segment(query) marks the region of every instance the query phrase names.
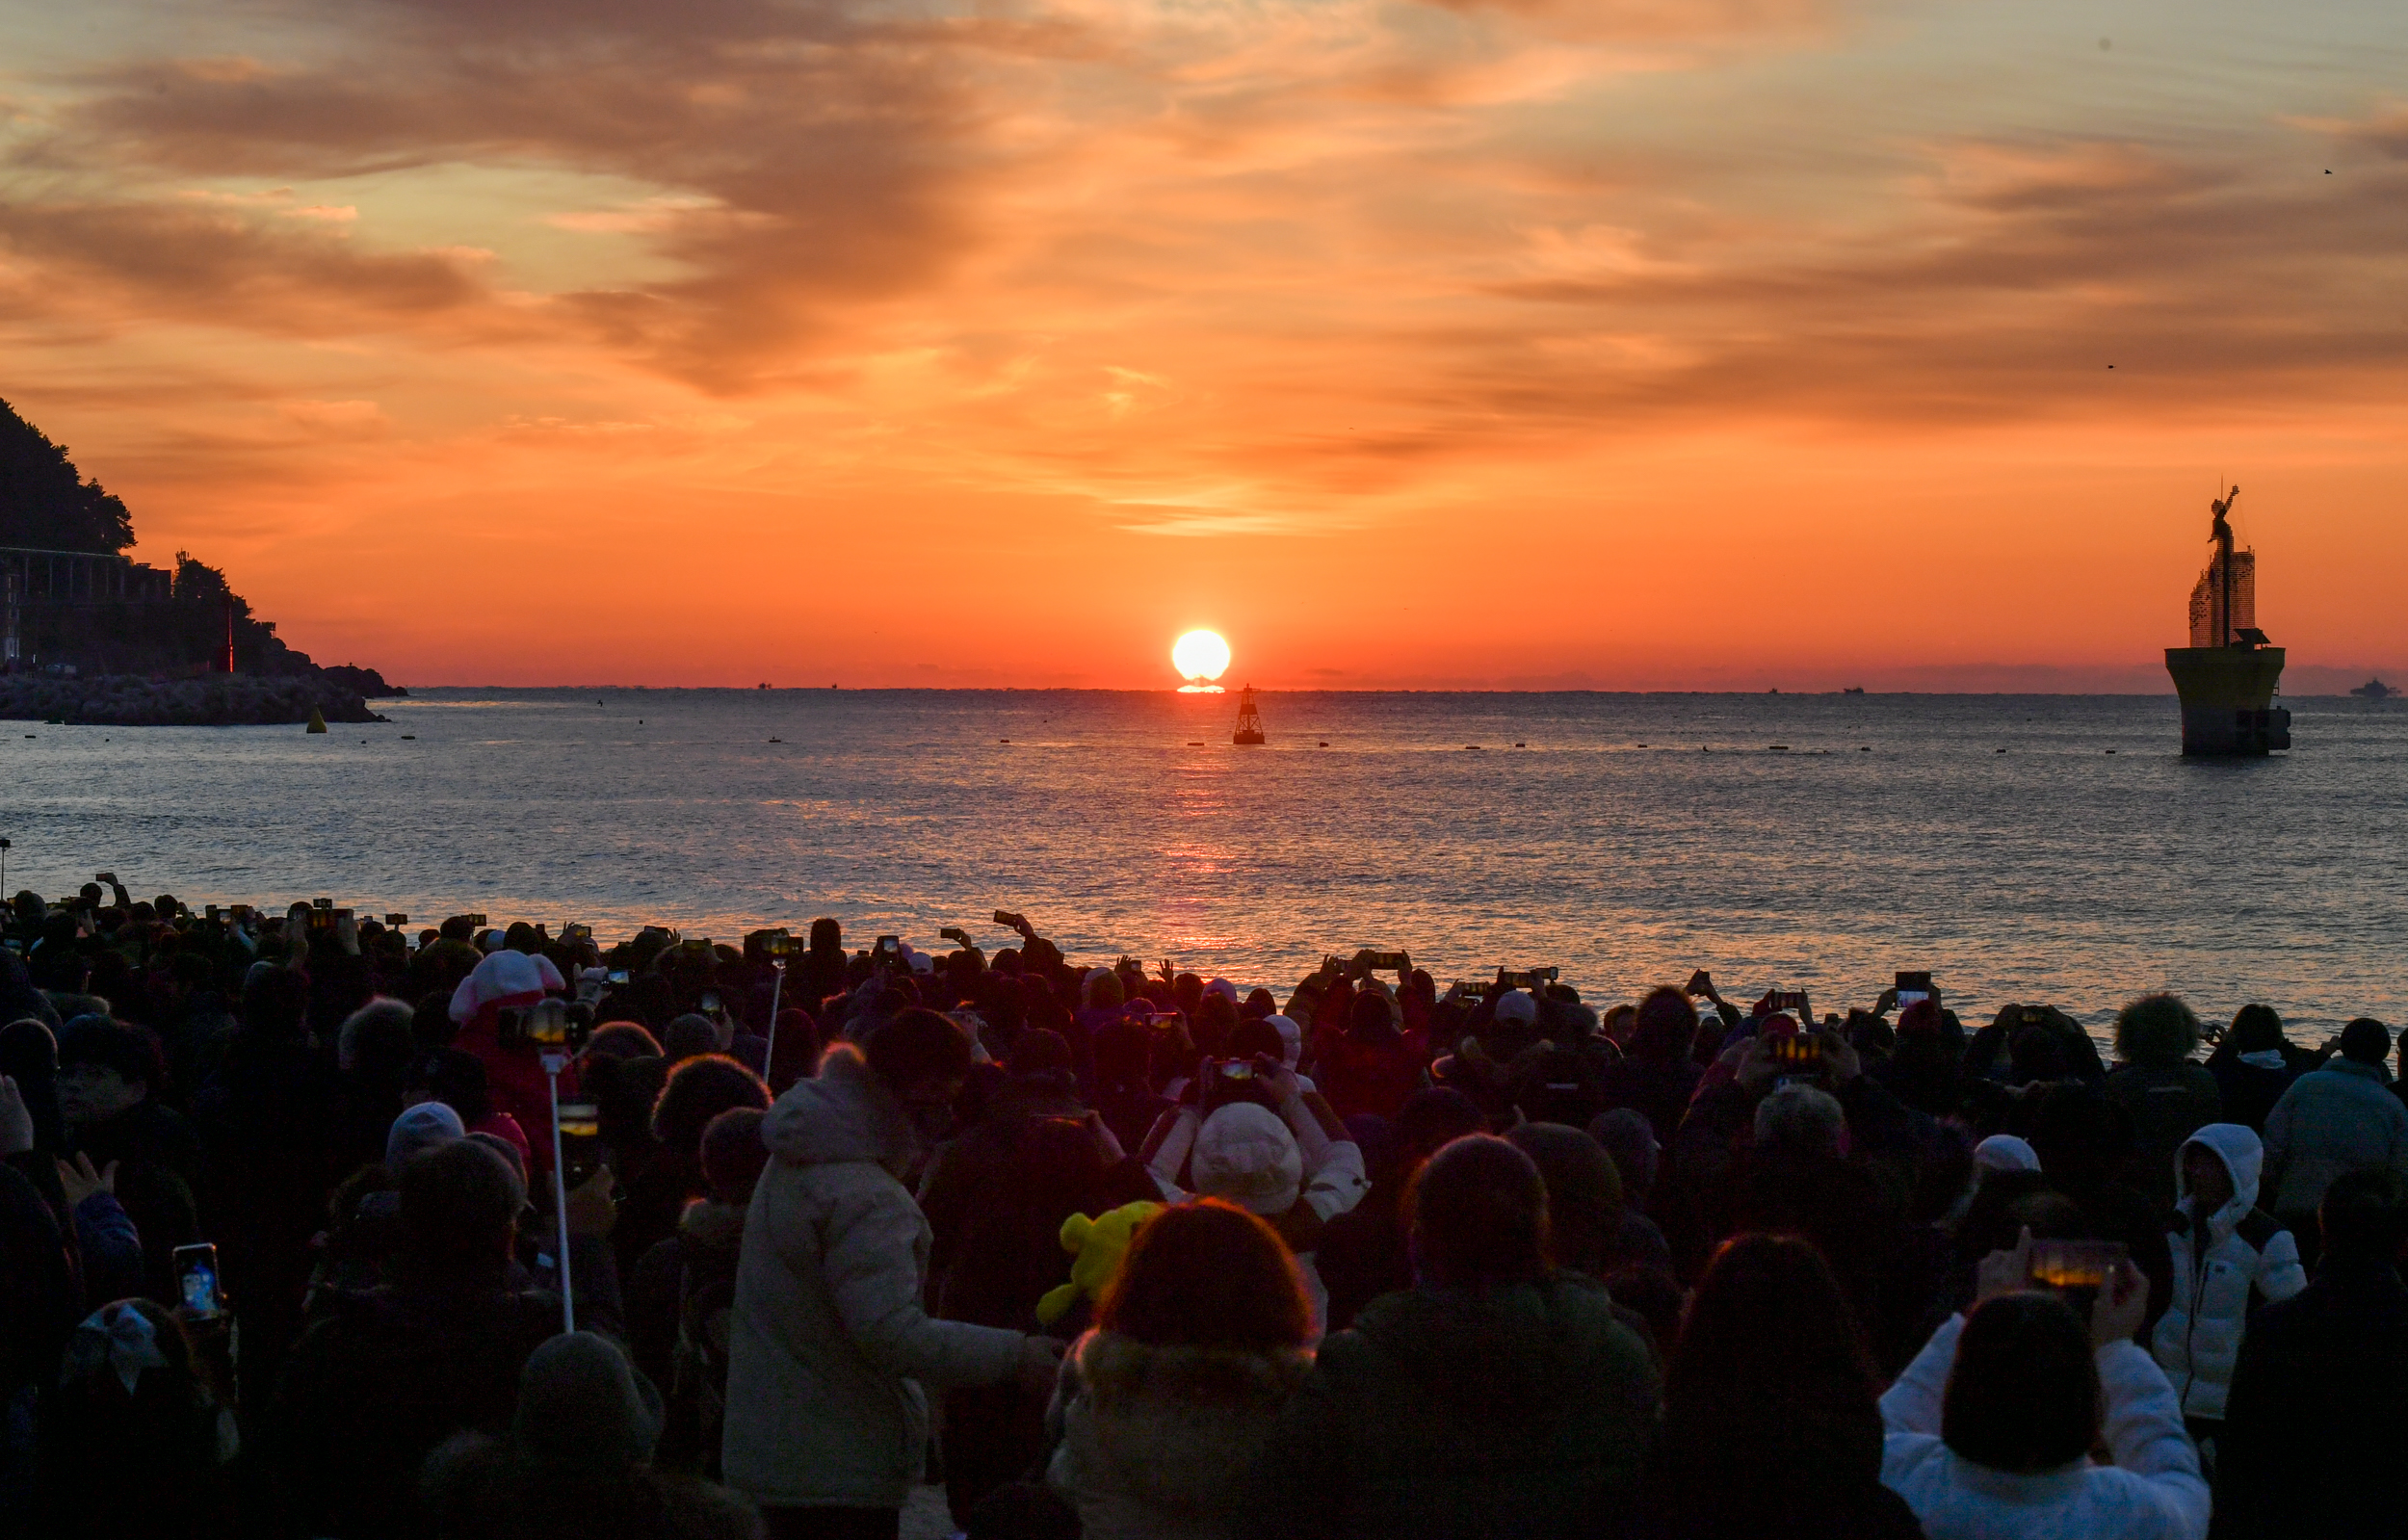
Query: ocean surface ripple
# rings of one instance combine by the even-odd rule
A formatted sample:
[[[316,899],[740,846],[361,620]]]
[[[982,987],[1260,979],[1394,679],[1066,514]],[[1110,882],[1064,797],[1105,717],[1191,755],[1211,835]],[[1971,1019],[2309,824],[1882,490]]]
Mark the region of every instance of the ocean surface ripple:
[[[194,902],[329,897],[361,910],[590,922],[607,937],[654,922],[726,939],[750,927],[839,915],[856,945],[888,930],[928,947],[946,924],[1000,946],[992,910],[1023,909],[1076,957],[1129,950],[1244,981],[1293,981],[1325,952],[1405,946],[1441,980],[1553,962],[1591,999],[1614,999],[1707,966],[1735,999],[1773,985],[1810,990],[1818,1010],[1869,1002],[1898,968],[1926,968],[1968,1020],[2010,1001],[2057,1003],[2096,1027],[2125,998],[2170,986],[2212,1018],[2264,1000],[2306,1041],[2359,1014],[2408,1015],[2395,956],[2408,927],[2408,837],[2398,817],[2408,758],[2408,706],[2293,698],[2295,750],[2258,762],[2183,761],[2172,697],[1265,693],[1269,746],[1230,745],[1234,697],[1129,692],[440,689],[382,705],[393,723],[305,737],[298,728],[138,729],[23,724],[8,734],[10,885],[64,894],[100,869]]]

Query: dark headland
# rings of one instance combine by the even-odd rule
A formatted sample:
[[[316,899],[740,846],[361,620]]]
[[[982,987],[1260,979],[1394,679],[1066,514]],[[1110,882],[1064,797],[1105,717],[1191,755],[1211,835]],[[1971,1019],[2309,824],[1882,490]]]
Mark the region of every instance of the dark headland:
[[[84,479],[66,451],[0,401],[0,718],[114,725],[226,725],[303,722],[316,711],[328,722],[381,722],[367,701],[405,694],[373,668],[320,666],[276,636],[275,622],[257,618],[222,571],[179,551],[172,568],[154,567],[122,555],[135,539],[130,511],[96,481]]]

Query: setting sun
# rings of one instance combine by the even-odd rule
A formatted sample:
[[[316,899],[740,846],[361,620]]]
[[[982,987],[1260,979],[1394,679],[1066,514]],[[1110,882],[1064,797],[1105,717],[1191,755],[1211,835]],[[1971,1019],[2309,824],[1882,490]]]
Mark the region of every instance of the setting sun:
[[[1174,642],[1171,652],[1172,661],[1182,679],[1193,684],[1206,684],[1218,678],[1227,668],[1231,660],[1230,648],[1225,640],[1216,633],[1208,630],[1195,630],[1183,635]]]

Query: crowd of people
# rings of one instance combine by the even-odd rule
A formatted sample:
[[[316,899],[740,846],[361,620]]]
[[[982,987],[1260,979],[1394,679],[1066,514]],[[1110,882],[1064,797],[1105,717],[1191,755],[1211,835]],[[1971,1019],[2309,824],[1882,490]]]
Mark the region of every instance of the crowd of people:
[[[927,1482],[973,1540],[1295,1537],[2241,1537],[2390,1532],[2400,1507],[2386,1456],[2408,1423],[2408,1109],[2384,1024],[2361,1018],[2311,1052],[2262,1004],[2211,1030],[2171,994],[2130,1002],[2107,1055],[2056,1005],[2011,1003],[1970,1030],[1928,989],[1818,1017],[1799,995],[1726,1000],[1708,972],[1626,1002],[1588,1000],[1550,969],[1440,986],[1402,953],[1333,957],[1278,993],[1126,956],[1076,964],[1021,916],[995,915],[1004,946],[850,947],[834,919],[719,944],[656,927],[605,947],[585,926],[380,923],[318,901],[279,913],[137,899],[112,879],[58,902],[20,892],[0,926],[0,1535],[493,1540],[891,1536]]]

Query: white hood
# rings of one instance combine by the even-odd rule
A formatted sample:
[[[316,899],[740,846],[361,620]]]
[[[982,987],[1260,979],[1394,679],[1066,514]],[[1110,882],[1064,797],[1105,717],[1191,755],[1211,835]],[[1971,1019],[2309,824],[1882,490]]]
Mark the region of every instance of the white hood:
[[[2204,1146],[2221,1160],[2231,1177],[2235,1195],[2229,1207],[2244,1214],[2257,1205],[2264,1153],[2260,1136],[2246,1126],[2229,1123],[2214,1123],[2201,1127],[2176,1154],[2176,1176],[2178,1200],[2187,1201],[2190,1196],[2183,1171],[2184,1154],[2192,1145]]]
[[[855,1046],[839,1042],[827,1048],[816,1077],[798,1081],[771,1107],[762,1126],[763,1141],[772,1156],[792,1165],[808,1165],[862,1162],[892,1166],[907,1162],[917,1149],[916,1135],[900,1103],[870,1069]]]

